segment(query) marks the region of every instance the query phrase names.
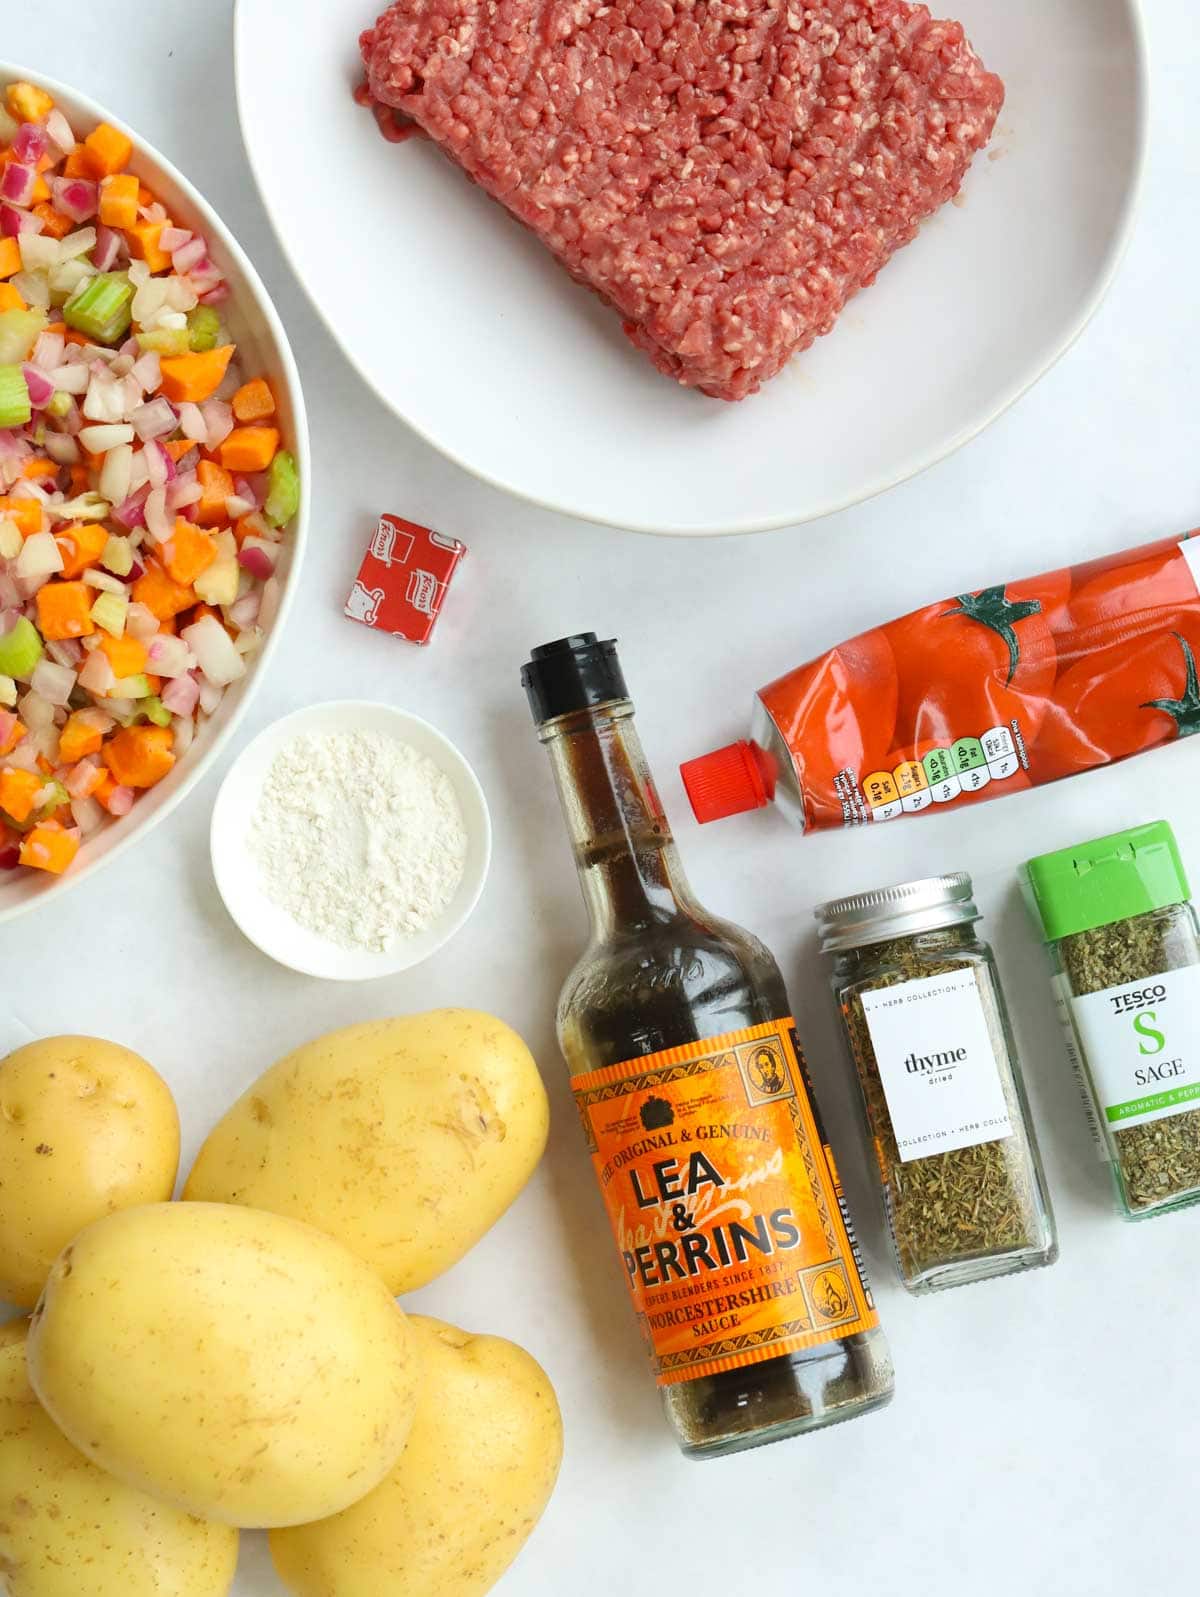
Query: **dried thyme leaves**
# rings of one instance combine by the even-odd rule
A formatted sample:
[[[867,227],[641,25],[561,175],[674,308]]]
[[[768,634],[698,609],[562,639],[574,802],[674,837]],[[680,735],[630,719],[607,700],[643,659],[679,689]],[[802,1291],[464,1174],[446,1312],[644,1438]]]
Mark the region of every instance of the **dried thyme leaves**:
[[[852,1051],[861,1082],[887,1202],[889,1220],[903,1277],[911,1281],[957,1261],[1041,1247],[1044,1239],[1031,1162],[1020,1130],[1024,1121],[1007,1071],[1001,1071],[1001,1082],[1014,1132],[1005,1138],[907,1161],[901,1159],[864,1009],[856,990],[847,993],[843,1006]],[[939,937],[948,957],[930,959],[928,951],[919,955],[909,938],[871,947],[872,963],[887,968],[857,990],[872,991],[914,980],[974,967],[989,1032],[999,1058],[1008,1052],[1004,1031],[988,980],[981,980],[977,961],[951,957],[958,934],[949,931]],[[927,933],[923,940],[927,951],[932,938]]]
[[[1078,997],[1200,962],[1200,951],[1186,909],[1178,905],[1064,937],[1059,946],[1064,969],[1074,995]],[[1130,1208],[1144,1209],[1200,1187],[1200,1110],[1194,1110],[1116,1130],[1113,1139]]]

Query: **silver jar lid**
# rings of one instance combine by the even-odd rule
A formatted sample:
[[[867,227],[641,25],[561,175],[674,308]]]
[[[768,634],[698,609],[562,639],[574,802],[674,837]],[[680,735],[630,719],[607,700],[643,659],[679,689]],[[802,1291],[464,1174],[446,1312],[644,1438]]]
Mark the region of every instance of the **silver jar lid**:
[[[970,924],[981,918],[974,901],[971,877],[966,872],[955,872],[832,900],[818,906],[814,911],[823,950],[827,952],[849,949],[960,924]]]

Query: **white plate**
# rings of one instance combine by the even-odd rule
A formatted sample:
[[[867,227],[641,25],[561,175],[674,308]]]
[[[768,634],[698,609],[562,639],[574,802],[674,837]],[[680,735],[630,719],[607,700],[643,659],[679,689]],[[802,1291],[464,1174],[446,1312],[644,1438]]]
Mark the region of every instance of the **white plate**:
[[[1135,0],[945,0],[937,9],[960,15],[987,64],[1005,78],[1009,94],[990,153],[977,158],[958,206],[947,207],[848,310],[836,329],[759,394],[733,407],[677,388],[626,342],[615,314],[571,281],[540,246],[423,139],[391,147],[350,96],[360,72],[355,36],[374,20],[378,0],[292,0],[284,27],[276,0],[237,0],[236,27],[238,106],[251,163],[284,250],[332,332],[368,384],[421,435],[476,475],[530,500],[583,518],[649,531],[685,534],[757,530],[815,518],[880,492],[932,464],[975,435],[1043,374],[1080,332],[1107,288],[1130,229],[1145,143],[1146,68]]]
[[[395,974],[419,964],[441,948],[466,921],[478,901],[488,874],[491,850],[490,816],[483,791],[469,763],[453,744],[425,720],[383,703],[349,700],[307,706],[273,723],[255,738],[234,762],[219,790],[211,822],[211,855],[217,885],[227,909],[246,937],[271,958],[303,974],[352,982]],[[422,933],[398,939],[391,949],[382,952],[347,950],[306,929],[264,895],[257,863],[248,848],[250,823],[271,763],[278,752],[300,734],[376,732],[407,743],[434,762],[450,781],[462,811],[468,846],[461,882],[444,912]]]
[[[103,106],[43,74],[0,60],[0,84],[23,78],[46,87],[81,138],[102,120],[125,132],[135,145],[130,167],[159,196],[177,221],[205,235],[230,288],[230,297],[220,310],[239,348],[247,374],[262,375],[272,384],[285,445],[296,455],[301,485],[301,507],[287,534],[279,572],[282,582],[281,604],[264,645],[241,680],[227,690],[216,712],[203,725],[192,745],[162,782],[139,798],[128,816],[106,825],[86,841],[66,874],[56,877],[30,870],[0,871],[0,922],[60,896],[143,837],[150,827],[167,816],[205,774],[235,730],[274,651],[295,590],[306,537],[311,490],[307,421],[298,373],[282,324],[256,271],[220,218],[188,180],[140,134]]]

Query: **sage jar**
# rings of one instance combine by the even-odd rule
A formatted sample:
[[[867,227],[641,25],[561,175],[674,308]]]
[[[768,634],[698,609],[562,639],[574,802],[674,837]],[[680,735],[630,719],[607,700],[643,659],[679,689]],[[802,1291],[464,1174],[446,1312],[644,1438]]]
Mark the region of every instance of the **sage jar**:
[[[1024,885],[1051,951],[1054,989],[1069,1056],[1077,1073],[1100,1157],[1110,1164],[1120,1213],[1139,1220],[1200,1201],[1200,933],[1184,866],[1170,825],[1160,820],[1035,858],[1024,867]]]
[[[924,1293],[1051,1263],[1058,1256],[1055,1228],[992,949],[975,934],[979,916],[969,875],[959,872],[830,901],[815,910],[823,949],[834,957],[833,985],[857,1077],[879,1174],[886,1221],[901,1281],[912,1293]]]

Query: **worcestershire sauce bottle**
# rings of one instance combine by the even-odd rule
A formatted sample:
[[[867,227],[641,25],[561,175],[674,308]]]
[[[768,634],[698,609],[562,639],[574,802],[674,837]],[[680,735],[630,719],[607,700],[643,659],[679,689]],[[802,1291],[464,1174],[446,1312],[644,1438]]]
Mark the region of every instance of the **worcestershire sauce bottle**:
[[[588,1147],[669,1419],[685,1454],[718,1456],[814,1429],[884,1405],[893,1393],[892,1367],[812,1095],[780,972],[768,951],[748,933],[709,914],[692,897],[641,749],[614,643],[587,633],[537,647],[521,675],[541,738],[549,753],[591,923],[591,939],[562,988],[557,1029]]]

